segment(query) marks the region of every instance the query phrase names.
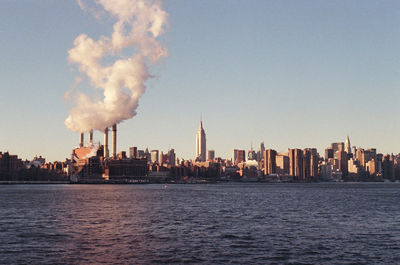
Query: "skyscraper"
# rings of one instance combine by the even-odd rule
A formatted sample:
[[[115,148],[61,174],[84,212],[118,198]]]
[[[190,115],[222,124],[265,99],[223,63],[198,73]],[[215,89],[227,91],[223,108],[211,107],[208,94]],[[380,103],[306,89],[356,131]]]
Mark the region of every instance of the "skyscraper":
[[[236,166],[238,163],[244,162],[246,161],[245,150],[237,150],[237,157],[235,162]]]
[[[206,137],[205,132],[202,125],[202,120],[200,120],[200,125],[199,129],[196,134],[196,160],[197,160],[201,162],[205,162],[206,160]]]
[[[263,155],[265,150],[264,142],[261,142],[257,152],[257,161],[261,161],[263,159]]]
[[[264,175],[276,174],[276,157],[277,153],[275,150],[269,149],[268,150],[264,150],[263,154],[264,160]]]
[[[351,148],[350,139],[349,141],[349,136],[347,135],[345,143],[345,152],[346,150],[347,154],[351,154],[352,153]]]
[[[169,165],[174,166],[176,165],[176,156],[175,151],[174,149],[170,149],[168,152],[167,157],[168,155],[168,159]]]
[[[290,171],[290,175],[293,176],[294,180],[303,180],[303,153],[301,149],[296,149],[289,149],[288,151],[289,155]]]
[[[339,169],[342,173],[342,176],[345,177],[348,175],[348,162],[347,153],[344,151],[338,151],[337,154],[337,158],[339,162]]]
[[[151,153],[151,162],[154,163],[158,162],[159,160],[159,151],[157,150],[151,150],[150,155]]]
[[[213,150],[208,150],[208,159],[209,161],[213,161],[215,157],[215,151]]]

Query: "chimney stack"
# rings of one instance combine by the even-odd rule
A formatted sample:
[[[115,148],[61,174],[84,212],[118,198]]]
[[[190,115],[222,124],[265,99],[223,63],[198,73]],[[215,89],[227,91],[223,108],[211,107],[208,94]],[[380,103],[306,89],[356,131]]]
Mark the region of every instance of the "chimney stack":
[[[113,158],[116,158],[117,154],[116,148],[117,142],[116,144],[117,138],[117,126],[115,123],[112,127],[112,152]]]
[[[106,158],[109,156],[108,147],[108,128],[105,128],[104,133],[104,144],[103,157]]]
[[[92,145],[93,143],[93,130],[94,129],[90,130],[89,137],[89,144]]]
[[[83,131],[80,135],[80,142],[79,147],[83,147],[84,145],[84,134]]]

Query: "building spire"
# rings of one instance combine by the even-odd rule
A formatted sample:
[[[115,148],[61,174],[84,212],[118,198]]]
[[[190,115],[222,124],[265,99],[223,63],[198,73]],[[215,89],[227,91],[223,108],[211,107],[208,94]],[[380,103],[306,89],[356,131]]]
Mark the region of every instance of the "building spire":
[[[200,126],[199,130],[202,130],[203,129],[202,122],[202,112],[200,115]]]
[[[345,150],[349,155],[351,152],[351,146],[350,141],[348,133],[346,138],[345,145]]]

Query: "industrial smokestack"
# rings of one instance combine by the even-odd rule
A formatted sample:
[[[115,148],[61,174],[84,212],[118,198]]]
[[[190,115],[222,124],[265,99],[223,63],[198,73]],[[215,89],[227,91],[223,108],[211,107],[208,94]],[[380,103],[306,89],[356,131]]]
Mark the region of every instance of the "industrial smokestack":
[[[106,158],[109,156],[108,147],[108,129],[107,127],[104,131],[104,144],[103,157]]]
[[[93,143],[93,130],[94,129],[90,130],[89,137],[89,144],[92,145]]]
[[[116,158],[117,154],[116,148],[117,142],[116,144],[117,138],[117,126],[115,123],[112,127],[112,152],[113,158]]]
[[[79,147],[83,147],[84,145],[84,134],[83,131],[80,135],[80,142]]]

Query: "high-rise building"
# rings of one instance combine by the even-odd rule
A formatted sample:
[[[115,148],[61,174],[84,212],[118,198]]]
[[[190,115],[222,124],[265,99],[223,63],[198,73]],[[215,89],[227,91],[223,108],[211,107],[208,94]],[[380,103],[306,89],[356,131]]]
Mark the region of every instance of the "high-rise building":
[[[377,171],[377,164],[375,159],[372,159],[366,163],[366,171],[368,171],[370,175],[376,175]]]
[[[233,151],[233,161],[232,161],[234,165],[237,165],[242,162],[246,161],[245,158],[246,160],[246,155],[245,150],[241,150],[235,149]]]
[[[345,146],[343,142],[340,142],[336,143],[332,143],[330,147],[332,149],[333,149],[334,154],[338,151],[345,151]]]
[[[267,175],[273,174],[277,173],[276,168],[276,156],[277,152],[275,150],[269,149],[267,150],[265,150],[263,154],[264,154],[264,174]]]
[[[360,160],[360,165],[364,168],[367,161],[366,160],[365,153],[364,149],[360,148],[357,148],[356,153],[356,158],[359,162]]]
[[[175,166],[176,164],[176,156],[175,151],[174,149],[170,149],[168,152],[168,161],[169,165]]]
[[[232,164],[236,164],[237,156],[238,149],[234,149],[232,155]]]
[[[302,180],[310,180],[311,178],[311,157],[312,155],[310,150],[306,149],[304,150],[303,151],[303,169]]]
[[[247,161],[246,160],[246,151],[244,150],[239,150],[235,149],[234,151],[236,154],[236,158],[234,162],[235,165],[239,164],[239,163]]]
[[[130,147],[129,150],[130,154],[130,158],[137,158],[138,154],[137,153],[137,147]]]
[[[352,153],[355,158],[357,148],[355,147],[357,146],[353,146],[352,149]]]
[[[158,162],[159,160],[159,150],[151,150],[150,154],[151,158],[151,162],[154,163]]]
[[[276,154],[276,159],[277,173],[280,174],[285,175],[289,174],[289,158],[287,155],[283,154],[278,154],[277,156]]]
[[[383,178],[393,180],[395,179],[395,174],[393,157],[389,155],[385,155],[383,158],[382,164]]]
[[[349,141],[349,136],[347,135],[345,143],[345,152],[346,150],[347,154],[351,154],[352,153],[351,148],[350,139]]]
[[[331,148],[326,148],[325,151],[325,159],[326,161],[331,158],[334,158],[334,150]]]
[[[151,160],[151,155],[147,146],[144,152],[144,158],[148,159],[146,160],[149,161]]]
[[[337,158],[339,162],[339,169],[342,173],[342,176],[345,177],[348,175],[348,162],[347,153],[344,151],[339,151],[335,154],[337,154]]]
[[[290,175],[293,176],[294,180],[302,180],[303,178],[303,156],[302,151],[303,150],[295,148],[297,149],[289,149],[289,162],[290,166],[289,167],[290,171]]]
[[[215,151],[213,150],[208,150],[207,155],[208,155],[207,159],[209,160],[207,161],[213,161],[215,157]]]
[[[201,162],[205,162],[206,160],[206,137],[204,129],[203,130],[202,120],[200,120],[200,125],[199,129],[196,134],[196,160],[200,161]]]
[[[140,159],[145,158],[145,151],[143,150],[138,150],[137,153],[137,158],[142,158]]]
[[[311,166],[310,164],[311,170],[311,177],[313,180],[317,180],[318,176],[318,171],[319,159],[319,155],[317,154],[313,154],[312,152],[311,157]]]
[[[305,148],[303,151],[303,179],[307,181],[313,181],[317,180],[318,176],[319,155],[316,148]],[[327,156],[331,156],[331,158],[333,158],[333,154],[329,155],[330,154],[328,153],[333,151],[329,148],[325,150],[328,154]]]
[[[261,142],[259,147],[257,151],[257,161],[261,161],[263,159],[263,155],[265,150],[264,142]]]

